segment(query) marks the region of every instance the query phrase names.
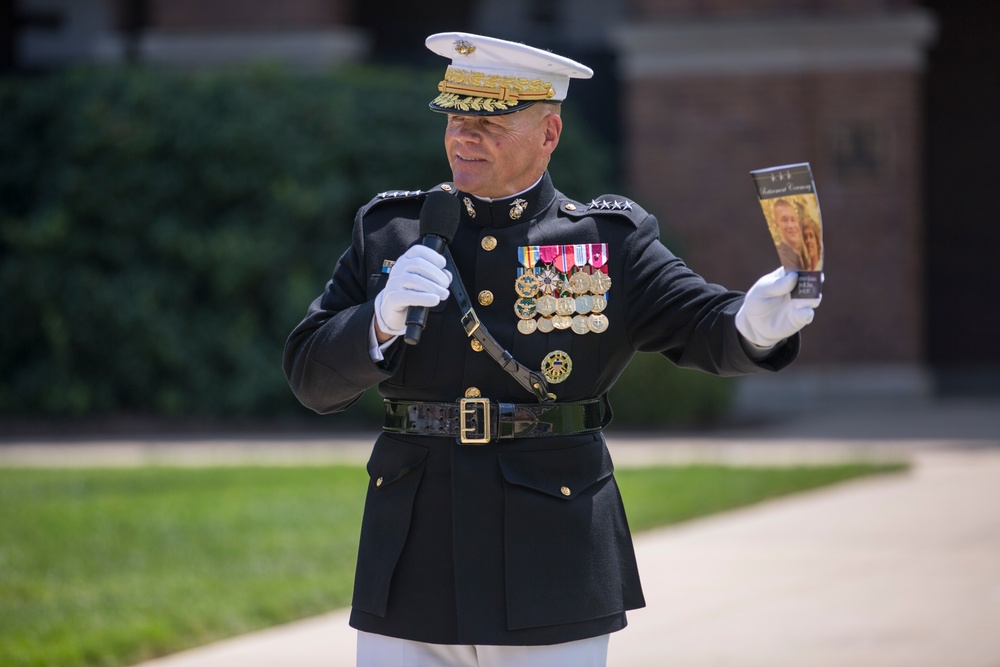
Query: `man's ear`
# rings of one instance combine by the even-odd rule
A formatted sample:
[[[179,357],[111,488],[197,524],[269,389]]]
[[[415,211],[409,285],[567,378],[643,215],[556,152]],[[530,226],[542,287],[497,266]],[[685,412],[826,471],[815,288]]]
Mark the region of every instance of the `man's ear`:
[[[550,113],[545,116],[542,121],[544,136],[542,147],[547,154],[551,154],[555,149],[558,144],[563,125],[560,114]]]

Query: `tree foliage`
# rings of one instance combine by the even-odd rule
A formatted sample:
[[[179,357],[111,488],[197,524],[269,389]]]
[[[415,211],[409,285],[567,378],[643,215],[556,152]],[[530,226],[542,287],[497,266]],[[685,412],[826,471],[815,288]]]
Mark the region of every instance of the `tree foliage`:
[[[302,410],[291,396],[279,367],[285,338],[321,289],[348,242],[355,210],[381,190],[424,189],[450,178],[442,144],[443,118],[425,109],[439,73],[358,66],[309,76],[269,67],[196,73],[117,67],[68,71],[47,77],[0,80],[0,414],[73,417],[118,414],[222,417],[295,415]],[[582,125],[569,122],[553,163],[561,190],[583,199],[614,188],[606,152]]]

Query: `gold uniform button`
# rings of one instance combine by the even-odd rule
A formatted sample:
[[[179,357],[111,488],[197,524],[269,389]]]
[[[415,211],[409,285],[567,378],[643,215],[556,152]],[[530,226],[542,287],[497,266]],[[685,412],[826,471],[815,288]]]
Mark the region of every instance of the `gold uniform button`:
[[[476,339],[472,339],[470,343],[472,350],[476,352],[482,352],[484,349],[483,345]]]
[[[377,486],[375,487],[380,487],[383,483],[384,479],[383,477],[379,477],[376,481],[375,485]]]
[[[441,187],[442,190],[448,192],[452,191],[452,186],[451,186],[447,184],[442,184]]]
[[[487,251],[492,251],[497,247],[498,243],[496,238],[492,236],[486,236],[482,239],[481,244],[482,248]]]
[[[481,397],[481,391],[476,387],[470,387],[466,389],[464,396],[466,398],[477,398]]]
[[[570,496],[572,492],[570,488],[566,486],[562,486],[560,490],[561,493],[565,496]]]
[[[565,205],[565,209],[569,211],[576,211],[576,207],[573,203],[569,203]]]
[[[479,293],[478,298],[479,304],[483,306],[488,306],[492,304],[494,299],[494,295],[488,290],[484,290]]]

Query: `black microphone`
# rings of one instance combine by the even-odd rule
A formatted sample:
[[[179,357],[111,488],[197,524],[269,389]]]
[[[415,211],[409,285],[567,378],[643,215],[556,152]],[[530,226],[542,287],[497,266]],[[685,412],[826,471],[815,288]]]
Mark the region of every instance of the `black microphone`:
[[[460,216],[460,204],[457,197],[440,190],[434,190],[428,194],[422,206],[419,218],[419,231],[422,238],[421,244],[440,253],[452,240],[458,227]],[[416,345],[419,341],[427,320],[429,308],[420,306],[410,306],[407,313],[404,341],[410,345]]]

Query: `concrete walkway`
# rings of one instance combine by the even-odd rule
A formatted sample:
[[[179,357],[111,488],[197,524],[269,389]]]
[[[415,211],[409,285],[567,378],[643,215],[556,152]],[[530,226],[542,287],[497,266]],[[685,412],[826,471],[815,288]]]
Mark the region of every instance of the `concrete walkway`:
[[[662,462],[718,461],[742,464],[782,464],[863,459],[911,461],[908,473],[858,480],[639,535],[635,541],[648,607],[631,613],[629,627],[612,637],[609,660],[611,667],[667,666],[794,667],[1000,667],[1000,402],[995,400],[829,407],[822,415],[802,415],[765,425],[660,439],[608,434],[612,453],[619,466]],[[153,439],[97,443],[62,442],[8,443],[0,446],[0,465],[50,465],[54,456],[63,464],[133,464],[141,462],[222,463],[363,460],[368,446],[362,437],[333,446],[316,441],[288,441],[281,449],[272,441],[159,442]],[[141,667],[346,667],[354,664],[354,633],[347,625],[347,611],[340,611],[145,663]]]

